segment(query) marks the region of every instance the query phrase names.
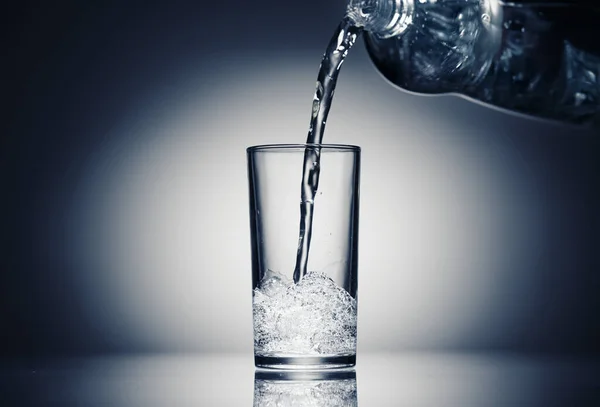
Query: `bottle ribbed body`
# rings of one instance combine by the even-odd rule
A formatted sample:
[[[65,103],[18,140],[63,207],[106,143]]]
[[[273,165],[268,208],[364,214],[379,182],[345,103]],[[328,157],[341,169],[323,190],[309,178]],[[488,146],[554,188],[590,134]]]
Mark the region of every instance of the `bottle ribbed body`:
[[[393,84],[407,91],[425,94],[460,94],[478,102],[519,113],[574,123],[598,123],[600,119],[600,41],[600,10],[595,6],[549,1],[536,3],[523,1],[508,3],[495,0],[389,0],[385,2],[375,0],[357,1],[353,0],[348,7],[361,11],[368,16],[358,16],[366,31],[365,40],[368,52],[377,69]],[[383,3],[393,3],[393,6],[383,7]],[[395,22],[383,23],[386,18]]]

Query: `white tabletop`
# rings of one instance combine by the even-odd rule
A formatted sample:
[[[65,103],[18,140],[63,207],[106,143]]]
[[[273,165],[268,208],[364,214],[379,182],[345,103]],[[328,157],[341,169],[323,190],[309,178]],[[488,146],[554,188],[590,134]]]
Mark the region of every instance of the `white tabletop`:
[[[259,399],[255,390],[255,371],[252,354],[198,354],[194,355],[130,355],[44,361],[15,361],[3,364],[0,370],[0,406],[27,406],[31,405],[62,406],[245,406],[266,407],[290,404],[291,395]],[[600,364],[585,358],[572,359],[484,353],[417,353],[359,354],[356,369],[356,404],[362,407],[375,406],[447,407],[589,406],[600,405]],[[314,405],[334,407],[333,398],[296,400],[293,405]],[[315,384],[307,381],[306,388],[310,389]],[[285,393],[286,386],[274,387]]]

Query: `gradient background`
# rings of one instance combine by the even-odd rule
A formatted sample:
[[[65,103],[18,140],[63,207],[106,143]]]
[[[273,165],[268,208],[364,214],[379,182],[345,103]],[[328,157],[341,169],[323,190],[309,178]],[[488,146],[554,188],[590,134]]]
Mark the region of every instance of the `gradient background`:
[[[344,0],[308,0],[301,2],[232,0],[220,2],[158,2],[142,5],[103,2],[102,7],[75,2],[26,2],[4,13],[0,181],[0,357],[35,357],[133,352],[252,352],[250,252],[245,147],[263,143],[297,143],[305,140],[319,59],[344,10]],[[493,350],[558,354],[586,354],[600,351],[599,200],[599,134],[509,116],[454,97],[418,97],[394,89],[373,69],[360,40],[343,67],[325,138],[326,142],[359,144],[363,149],[359,282],[359,352],[401,350]]]

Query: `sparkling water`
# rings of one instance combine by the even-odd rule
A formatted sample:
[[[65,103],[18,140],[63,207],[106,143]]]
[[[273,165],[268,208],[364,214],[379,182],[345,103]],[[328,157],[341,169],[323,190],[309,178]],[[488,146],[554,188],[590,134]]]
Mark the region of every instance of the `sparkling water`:
[[[311,271],[306,274],[296,285],[280,273],[269,271],[254,291],[253,300],[253,310],[255,354],[263,356],[291,355],[314,356],[349,354],[354,354],[356,347],[356,336],[357,304],[355,299],[344,289],[340,287],[324,273]]]
[[[356,352],[357,301],[343,288],[339,286],[325,273],[307,270],[315,201],[319,180],[321,143],[340,68],[349,50],[355,42],[361,29],[353,25],[349,19],[343,19],[334,34],[322,59],[313,100],[308,136],[306,143],[310,145],[305,150],[301,186],[299,239],[296,262],[292,282],[279,272],[268,270],[253,293],[253,314],[255,355],[269,357],[286,356],[351,356]],[[310,405],[349,405],[343,404],[305,404]]]

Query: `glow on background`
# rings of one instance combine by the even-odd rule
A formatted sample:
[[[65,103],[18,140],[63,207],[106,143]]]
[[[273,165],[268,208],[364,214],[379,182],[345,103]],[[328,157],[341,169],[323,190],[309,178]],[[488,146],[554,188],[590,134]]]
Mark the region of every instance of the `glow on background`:
[[[271,57],[269,65],[239,56],[231,63],[223,61],[209,83],[188,78],[184,89],[153,110],[141,111],[116,127],[101,151],[90,159],[72,202],[68,249],[74,276],[98,335],[119,345],[155,350],[248,351],[252,348],[250,254],[245,147],[258,143],[301,143],[305,137],[318,55]],[[328,143],[359,144],[363,149],[359,259],[359,346],[361,350],[466,347],[501,343],[525,322],[529,279],[544,242],[544,208],[530,169],[509,144],[473,131],[468,120],[458,120],[445,110],[446,106],[468,103],[456,98],[423,98],[402,94],[390,87],[368,66],[349,62],[344,66],[325,138]],[[236,77],[234,64],[245,63],[244,76]],[[437,109],[432,121],[430,108]]]

